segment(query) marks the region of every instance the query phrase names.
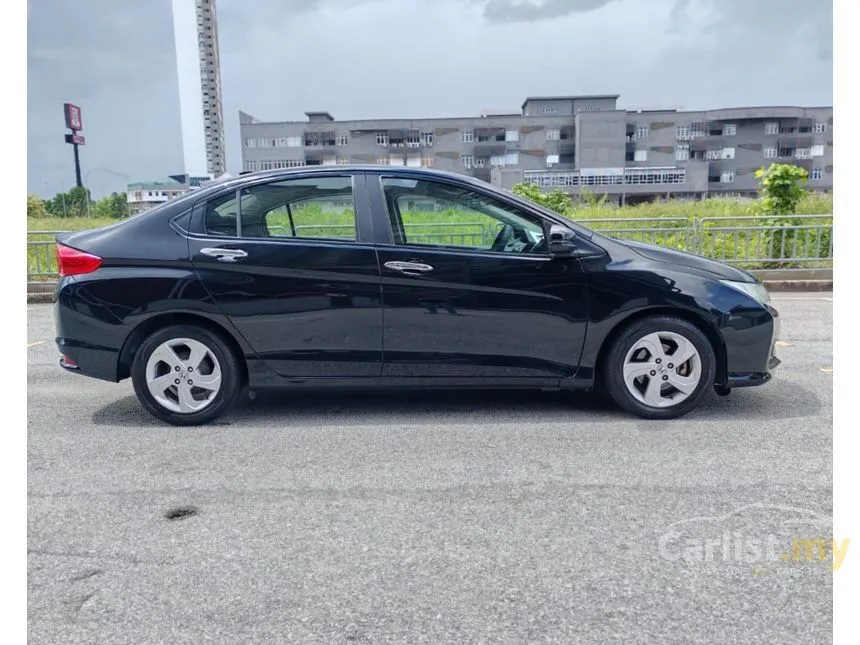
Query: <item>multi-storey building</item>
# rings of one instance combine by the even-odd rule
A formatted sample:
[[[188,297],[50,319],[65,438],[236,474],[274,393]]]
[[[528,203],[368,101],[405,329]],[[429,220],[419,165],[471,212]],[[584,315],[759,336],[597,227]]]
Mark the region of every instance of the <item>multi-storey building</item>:
[[[362,163],[403,166],[430,166],[474,176],[506,188],[523,181],[575,193],[607,194],[623,202],[663,196],[704,196],[710,194],[753,194],[759,189],[754,171],[773,162],[794,163],[808,169],[811,189],[832,189],[832,107],[751,107],[692,112],[673,110],[618,110],[616,95],[558,97],[532,97],[525,99],[520,112],[467,118],[389,119],[337,121],[327,112],[306,112],[307,122],[264,122],[240,111],[243,171],[252,171],[310,165]]]
[[[138,182],[128,184],[126,192],[129,214],[133,215],[150,209],[182,196],[189,191],[189,187],[186,183],[182,183],[172,180],[162,182]]]

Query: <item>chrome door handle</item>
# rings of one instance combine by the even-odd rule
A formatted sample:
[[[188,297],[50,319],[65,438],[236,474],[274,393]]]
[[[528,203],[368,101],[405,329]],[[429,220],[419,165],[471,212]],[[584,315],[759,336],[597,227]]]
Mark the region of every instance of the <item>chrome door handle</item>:
[[[432,271],[433,267],[424,263],[414,262],[390,261],[383,265],[388,269],[407,273],[411,272],[424,273]]]
[[[247,257],[248,254],[244,251],[239,249],[211,248],[202,248],[200,253],[222,262],[235,262],[237,259]]]

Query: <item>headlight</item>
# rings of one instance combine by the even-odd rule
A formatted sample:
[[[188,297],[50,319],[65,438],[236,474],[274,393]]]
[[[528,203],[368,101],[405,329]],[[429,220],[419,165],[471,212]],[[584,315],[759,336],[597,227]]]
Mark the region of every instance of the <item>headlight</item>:
[[[721,280],[722,283],[739,291],[749,296],[758,302],[763,303],[770,303],[771,301],[770,296],[766,288],[761,283],[755,282],[741,282],[725,280]]]

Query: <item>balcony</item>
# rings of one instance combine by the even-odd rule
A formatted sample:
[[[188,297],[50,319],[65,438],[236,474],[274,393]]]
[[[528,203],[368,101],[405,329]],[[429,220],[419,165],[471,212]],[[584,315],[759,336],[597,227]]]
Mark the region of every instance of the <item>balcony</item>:
[[[543,188],[593,186],[656,185],[678,185],[686,183],[686,169],[677,167],[653,167],[645,168],[605,169],[593,171],[586,170],[530,171],[524,172],[524,182],[533,184]]]

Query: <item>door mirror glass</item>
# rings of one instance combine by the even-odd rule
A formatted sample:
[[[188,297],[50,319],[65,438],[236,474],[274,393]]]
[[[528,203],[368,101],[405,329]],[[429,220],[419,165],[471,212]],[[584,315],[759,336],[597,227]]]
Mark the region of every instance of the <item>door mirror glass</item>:
[[[573,253],[575,249],[575,235],[574,231],[564,226],[557,224],[552,224],[550,228],[550,253],[554,255],[569,255]]]

